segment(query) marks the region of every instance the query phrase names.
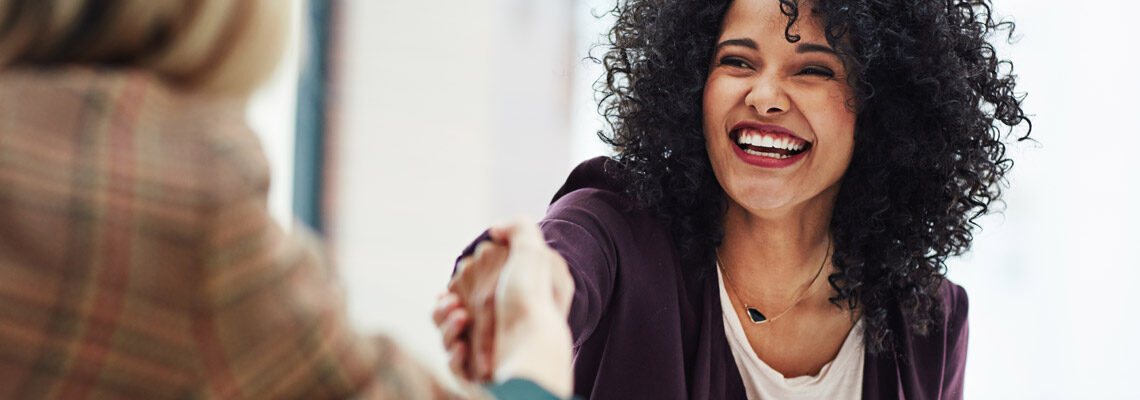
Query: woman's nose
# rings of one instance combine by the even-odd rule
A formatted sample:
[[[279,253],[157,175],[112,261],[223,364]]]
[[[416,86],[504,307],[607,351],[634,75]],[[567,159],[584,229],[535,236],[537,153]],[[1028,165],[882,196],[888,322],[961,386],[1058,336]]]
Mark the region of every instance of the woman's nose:
[[[790,101],[779,79],[773,76],[757,76],[745,99],[746,104],[754,109],[759,115],[771,115],[783,113],[789,110],[790,106]]]

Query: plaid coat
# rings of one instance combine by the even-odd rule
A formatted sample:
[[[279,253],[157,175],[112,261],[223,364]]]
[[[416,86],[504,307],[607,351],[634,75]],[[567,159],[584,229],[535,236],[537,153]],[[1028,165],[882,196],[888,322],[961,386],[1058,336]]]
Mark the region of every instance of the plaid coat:
[[[258,140],[244,123],[244,103],[197,97],[169,88],[147,73],[70,67],[38,71],[14,69],[0,71],[0,398],[264,399],[269,398],[426,398],[450,395],[387,340],[357,337],[346,322],[341,291],[311,238],[286,234],[267,213],[268,168]]]

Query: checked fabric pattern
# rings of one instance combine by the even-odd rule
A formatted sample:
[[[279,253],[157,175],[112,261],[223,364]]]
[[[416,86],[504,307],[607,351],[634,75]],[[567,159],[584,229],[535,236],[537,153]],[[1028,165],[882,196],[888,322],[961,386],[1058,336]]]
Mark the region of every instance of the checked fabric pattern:
[[[343,296],[332,271],[310,237],[286,234],[267,213],[268,167],[257,138],[244,123],[244,102],[203,98],[168,87],[148,73],[67,67],[52,71],[0,70],[0,398],[292,399],[353,398],[437,398],[454,396],[386,339],[361,338],[351,330],[344,313]]]

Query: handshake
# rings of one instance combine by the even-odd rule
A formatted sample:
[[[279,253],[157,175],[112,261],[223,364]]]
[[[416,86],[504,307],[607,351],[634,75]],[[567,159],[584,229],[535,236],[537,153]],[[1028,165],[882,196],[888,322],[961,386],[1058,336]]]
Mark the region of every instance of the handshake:
[[[528,379],[560,397],[568,398],[572,392],[571,361],[571,339],[567,319],[575,286],[564,259],[547,245],[541,232],[533,222],[517,220],[510,223],[489,228],[490,240],[479,243],[473,254],[461,259],[445,294],[440,296],[433,314],[433,320],[442,333],[444,345],[448,352],[450,367],[457,375],[476,382],[502,382],[512,378]]]

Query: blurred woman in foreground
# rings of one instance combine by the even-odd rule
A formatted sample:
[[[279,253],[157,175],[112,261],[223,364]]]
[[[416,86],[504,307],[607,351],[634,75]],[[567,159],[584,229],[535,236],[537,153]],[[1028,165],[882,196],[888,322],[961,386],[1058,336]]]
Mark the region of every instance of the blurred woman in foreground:
[[[246,99],[276,65],[281,51],[289,7],[276,0],[139,0],[93,1],[0,0],[0,398],[346,398],[421,398],[486,395],[482,392],[451,393],[385,339],[367,340],[350,330],[337,281],[310,237],[286,234],[271,218],[267,209],[268,167],[257,138],[245,124]],[[560,395],[569,393],[568,330],[533,321],[560,315],[550,290],[523,290],[542,286],[530,282],[503,293],[517,308],[502,312],[515,317],[495,333],[518,338],[518,327],[550,326],[530,333],[552,341],[517,341],[518,346],[503,345],[501,356],[513,361],[498,376],[528,378],[491,388],[501,396],[545,394],[534,382]],[[522,243],[510,248],[512,258],[524,253],[538,232],[504,227],[503,242]],[[513,275],[518,283],[555,278],[522,273]],[[563,365],[547,363],[565,352]]]

